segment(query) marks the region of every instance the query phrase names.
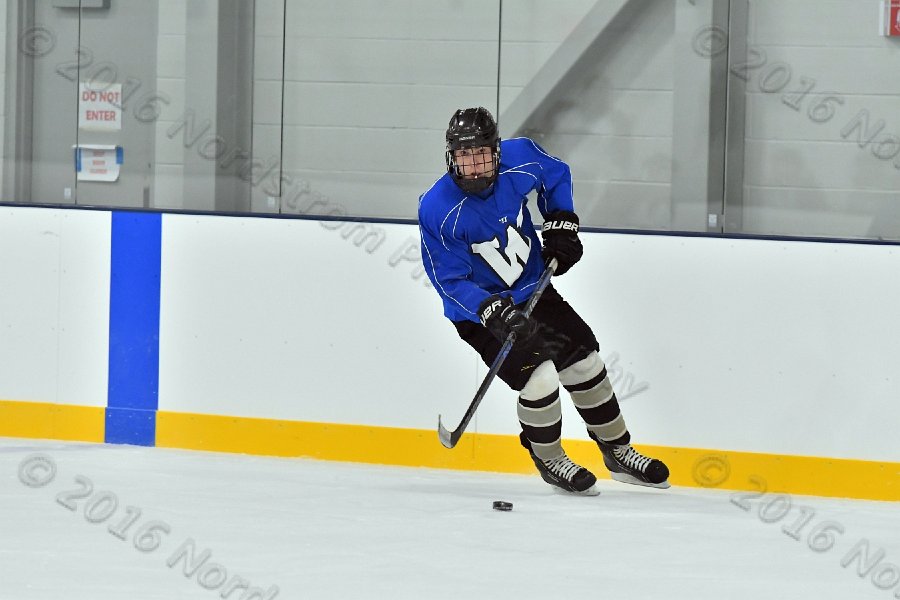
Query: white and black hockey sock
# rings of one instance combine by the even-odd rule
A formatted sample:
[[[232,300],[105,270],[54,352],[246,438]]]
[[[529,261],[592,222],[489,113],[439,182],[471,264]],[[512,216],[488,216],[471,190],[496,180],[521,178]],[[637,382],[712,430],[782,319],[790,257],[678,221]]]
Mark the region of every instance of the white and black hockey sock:
[[[589,356],[558,373],[560,380],[571,396],[573,402],[584,421],[589,431],[602,441],[611,444],[629,444],[630,435],[619,407],[618,402],[608,377],[605,365],[596,352],[592,352]]]
[[[517,410],[519,420],[523,431],[531,446],[531,451],[539,458],[546,461],[556,458],[563,453],[561,442],[562,416],[558,389],[547,396],[536,400],[529,400],[519,396]]]
[[[544,461],[556,458],[564,453],[561,444],[562,415],[559,397],[559,380],[554,364],[550,361],[546,361],[537,367],[520,393],[517,406],[517,413],[524,435],[530,443],[532,453]]]

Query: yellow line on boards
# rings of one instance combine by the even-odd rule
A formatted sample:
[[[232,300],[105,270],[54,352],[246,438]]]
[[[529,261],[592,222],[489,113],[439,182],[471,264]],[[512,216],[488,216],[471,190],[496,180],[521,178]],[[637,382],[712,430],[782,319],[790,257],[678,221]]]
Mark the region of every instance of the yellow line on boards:
[[[51,403],[8,401],[0,400],[0,436],[103,443],[105,431],[105,407],[67,405]]]
[[[156,445],[162,447],[392,465],[527,474],[535,474],[535,468],[516,436],[474,433],[467,433],[454,450],[447,450],[438,442],[436,430],[428,430],[277,420],[157,411],[156,417]],[[677,486],[699,487],[890,501],[900,501],[900,463],[687,448],[635,445],[638,450],[665,461],[671,472],[670,482]],[[104,443],[105,408],[0,400],[0,436]],[[569,457],[593,471],[599,478],[609,478],[599,450],[588,440],[564,440]]]
[[[520,447],[517,436],[467,433],[454,450],[447,450],[438,442],[436,430],[425,430],[178,413],[159,411],[157,415],[157,446],[201,450],[407,466],[534,474],[535,470],[527,452]],[[900,501],[900,463],[669,447],[636,445],[636,449],[665,461],[671,471],[670,483],[681,486],[746,490],[878,500]],[[592,442],[584,440],[565,440],[566,450],[572,459],[590,469],[600,477],[609,478],[599,451]]]

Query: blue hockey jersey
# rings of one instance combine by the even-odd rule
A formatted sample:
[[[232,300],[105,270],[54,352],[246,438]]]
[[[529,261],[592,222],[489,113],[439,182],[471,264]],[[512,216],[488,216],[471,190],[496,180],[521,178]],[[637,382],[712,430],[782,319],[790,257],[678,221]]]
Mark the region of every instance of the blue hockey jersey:
[[[511,295],[516,304],[526,301],[544,269],[539,239],[526,206],[527,196],[532,190],[537,190],[537,206],[543,217],[557,210],[573,210],[572,181],[568,164],[548,154],[529,138],[515,138],[501,141],[499,173],[491,188],[479,195],[465,193],[446,173],[420,197],[418,215],[423,263],[427,274],[443,301],[445,316],[453,321],[469,320],[478,322],[477,308],[491,294]]]

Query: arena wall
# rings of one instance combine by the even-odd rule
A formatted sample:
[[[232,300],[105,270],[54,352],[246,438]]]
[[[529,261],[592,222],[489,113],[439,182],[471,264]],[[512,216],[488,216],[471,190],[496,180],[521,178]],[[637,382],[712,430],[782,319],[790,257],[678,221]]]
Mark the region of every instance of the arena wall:
[[[518,445],[514,394],[500,381],[493,385],[457,449],[441,447],[435,432],[437,415],[456,425],[487,370],[441,315],[440,300],[421,271],[417,227],[409,224],[36,208],[0,208],[0,349],[0,435],[143,445],[413,466],[532,473],[534,467]],[[893,368],[899,355],[900,251],[896,245],[586,232],[584,261],[554,284],[594,328],[636,445],[670,463],[674,485],[759,489],[761,480],[771,491],[900,501],[900,381]],[[602,463],[570,402],[564,402],[564,436],[570,455],[603,475]]]

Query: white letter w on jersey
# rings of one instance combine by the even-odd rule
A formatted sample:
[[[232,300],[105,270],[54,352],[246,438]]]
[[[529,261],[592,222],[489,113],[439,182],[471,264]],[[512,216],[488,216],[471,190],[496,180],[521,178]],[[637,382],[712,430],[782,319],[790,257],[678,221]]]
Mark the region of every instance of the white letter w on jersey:
[[[480,256],[510,288],[516,280],[521,276],[530,253],[531,246],[531,240],[520,232],[516,226],[509,224],[506,230],[507,244],[501,253],[501,244],[497,236],[487,241],[470,245],[472,252]]]

